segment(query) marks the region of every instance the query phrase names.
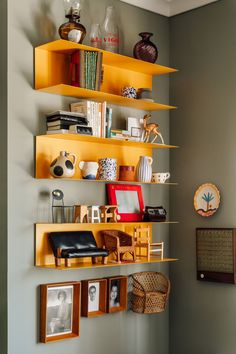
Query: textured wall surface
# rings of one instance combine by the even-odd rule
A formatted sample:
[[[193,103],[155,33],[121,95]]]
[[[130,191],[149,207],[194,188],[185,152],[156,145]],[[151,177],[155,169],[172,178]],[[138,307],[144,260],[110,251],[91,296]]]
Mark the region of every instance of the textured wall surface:
[[[76,203],[101,204],[105,202],[105,185],[80,183],[75,181],[39,180],[34,179],[34,136],[45,132],[45,113],[60,109],[68,109],[68,104],[77,100],[37,92],[33,90],[34,58],[33,47],[58,38],[56,29],[65,21],[62,0],[8,0],[8,41],[9,89],[8,126],[8,155],[9,229],[8,233],[9,255],[8,260],[9,272],[8,276],[9,288],[8,304],[9,308],[9,354],[62,354],[66,353],[97,354],[155,354],[157,350],[161,354],[168,354],[168,328],[169,324],[168,311],[157,316],[139,316],[131,312],[120,313],[93,319],[81,318],[80,338],[45,345],[38,343],[39,335],[39,284],[64,281],[88,279],[119,274],[126,274],[145,269],[159,270],[168,273],[168,265],[139,266],[82,271],[76,270],[61,272],[53,270],[35,269],[34,264],[34,223],[42,221],[47,222],[50,217],[50,200],[44,193],[50,194],[53,189],[59,188],[64,191],[66,204]],[[138,40],[138,32],[149,31],[155,33],[153,41],[158,44],[160,52],[159,62],[164,65],[169,65],[169,22],[165,18],[114,0],[122,33],[123,53],[131,56],[133,46]],[[81,21],[90,32],[91,22],[103,22],[106,0],[97,1],[88,1]],[[145,203],[168,206],[168,187],[158,188],[144,187]],[[164,103],[169,102],[169,78],[167,76],[154,79],[154,98]],[[169,112],[153,113],[153,118],[157,118],[167,142],[169,133]],[[143,113],[126,109],[115,109],[117,126],[129,115],[137,115],[142,117]],[[155,169],[168,171],[169,165],[168,152],[160,152],[158,166],[155,160]],[[157,239],[164,239],[168,252],[168,226],[156,227]]]
[[[170,31],[171,65],[179,68],[180,72],[171,78],[171,102],[178,105],[179,109],[171,115],[171,141],[181,146],[178,152],[171,154],[171,172],[180,185],[171,192],[172,217],[180,221],[171,234],[171,254],[181,260],[171,267],[172,291],[170,312],[171,354],[234,354],[236,343],[234,331],[235,323],[236,287],[232,285],[196,281],[195,227],[235,227],[235,203],[236,193],[235,182],[236,170],[235,157],[236,145],[235,132],[236,128],[235,109],[235,84],[236,70],[235,65],[236,43],[235,30],[236,2],[232,0],[224,0],[188,13],[172,18],[170,22]],[[206,182],[211,182],[217,185],[221,193],[221,206],[217,213],[209,219],[205,219],[196,214],[193,208],[193,195],[198,186]]]

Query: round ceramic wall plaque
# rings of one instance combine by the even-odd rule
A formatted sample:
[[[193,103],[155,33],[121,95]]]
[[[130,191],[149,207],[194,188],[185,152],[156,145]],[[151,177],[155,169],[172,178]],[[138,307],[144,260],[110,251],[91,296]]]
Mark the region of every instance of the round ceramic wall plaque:
[[[197,213],[203,217],[207,217],[211,216],[216,212],[219,207],[220,201],[220,194],[218,189],[215,185],[210,183],[205,183],[207,184],[202,184],[196,191],[194,197],[194,207]]]

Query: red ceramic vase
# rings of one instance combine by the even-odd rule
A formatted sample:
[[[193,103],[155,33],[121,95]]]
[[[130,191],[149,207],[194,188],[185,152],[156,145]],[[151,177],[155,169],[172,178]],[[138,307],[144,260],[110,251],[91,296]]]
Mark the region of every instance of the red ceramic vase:
[[[133,52],[133,54],[134,58],[145,61],[153,63],[155,63],[158,57],[158,51],[156,46],[150,41],[150,37],[154,34],[152,33],[146,32],[142,32],[138,34],[143,38],[139,42],[138,41],[134,47]]]

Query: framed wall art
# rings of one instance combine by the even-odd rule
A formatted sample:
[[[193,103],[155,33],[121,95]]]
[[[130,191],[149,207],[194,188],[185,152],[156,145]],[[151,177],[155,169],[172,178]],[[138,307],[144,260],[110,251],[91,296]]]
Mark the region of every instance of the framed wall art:
[[[80,301],[80,282],[67,282],[65,283],[56,283],[40,285],[40,341],[44,343],[77,337],[79,336]]]
[[[85,317],[95,317],[103,315],[106,313],[106,307],[107,285],[107,280],[105,279],[95,279],[91,280],[85,280],[81,281],[82,287],[81,315]]]
[[[213,215],[218,209],[220,204],[220,194],[218,189],[214,184],[210,183],[206,183],[199,186],[194,195],[194,207],[197,213],[202,216],[205,217],[209,217]]]
[[[116,184],[106,184],[107,189],[108,199],[109,204],[114,205],[118,205],[118,214],[120,217],[119,222],[129,222],[142,221],[144,212],[144,205],[142,193],[142,189],[140,185]]]
[[[108,313],[112,313],[121,311],[125,311],[127,308],[127,294],[128,280],[127,276],[114,276],[116,277],[111,277],[107,278],[107,311]]]

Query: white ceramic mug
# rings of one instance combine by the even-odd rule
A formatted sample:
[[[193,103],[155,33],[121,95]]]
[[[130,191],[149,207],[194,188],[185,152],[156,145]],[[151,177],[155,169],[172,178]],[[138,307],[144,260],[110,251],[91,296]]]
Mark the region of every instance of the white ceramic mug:
[[[152,180],[150,180],[154,183],[165,183],[165,182],[169,177],[170,179],[170,173],[168,172],[164,173],[152,173]]]
[[[96,162],[91,161],[87,162],[83,161],[80,161],[79,166],[82,172],[82,175],[83,179],[96,179],[98,168],[98,163]]]

